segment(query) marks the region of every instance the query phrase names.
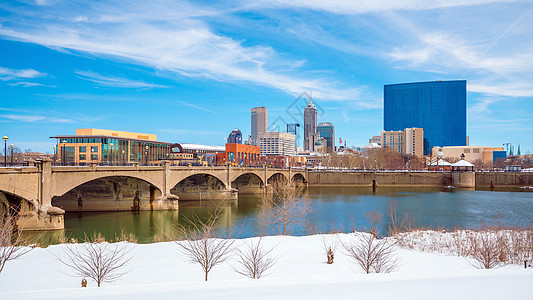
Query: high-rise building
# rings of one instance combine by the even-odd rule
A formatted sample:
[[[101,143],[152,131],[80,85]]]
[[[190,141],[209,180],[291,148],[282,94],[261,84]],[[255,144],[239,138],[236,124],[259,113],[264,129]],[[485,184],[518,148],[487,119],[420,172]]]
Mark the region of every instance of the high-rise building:
[[[322,122],[318,124],[317,129],[317,133],[319,134],[320,138],[324,138],[326,141],[327,152],[333,152],[336,150],[335,147],[335,132],[333,124],[329,122]]]
[[[259,138],[260,134],[268,131],[268,112],[266,107],[256,107],[251,109],[251,137],[253,145],[259,145]]]
[[[396,131],[382,131],[381,139],[383,147],[387,147],[395,150],[401,154],[414,156],[423,157],[424,135],[424,130],[421,128],[405,128],[404,130]]]
[[[260,152],[261,156],[291,156],[295,154],[295,135],[287,133],[275,132],[265,132],[260,135]]]
[[[434,146],[463,146],[467,144],[466,129],[466,80],[456,80],[452,81],[438,81],[384,85],[384,131],[397,131],[412,127],[423,128],[424,140],[424,154],[428,155]]]
[[[317,131],[317,110],[315,106],[312,102],[311,98],[304,110],[304,150],[310,151],[314,151],[314,143],[318,140]]]
[[[298,123],[289,123],[291,124],[287,124],[287,133],[295,135],[297,138],[298,136],[298,129],[300,126],[300,124]],[[295,142],[295,150],[297,146],[298,148],[298,141],[296,137]]]
[[[228,138],[227,143],[232,144],[242,144],[242,134],[240,130],[239,129],[235,129],[229,134]]]

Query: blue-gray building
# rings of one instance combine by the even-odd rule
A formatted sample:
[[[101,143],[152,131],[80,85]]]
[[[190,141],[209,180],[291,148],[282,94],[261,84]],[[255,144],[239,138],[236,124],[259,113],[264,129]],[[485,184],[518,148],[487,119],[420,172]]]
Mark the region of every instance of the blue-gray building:
[[[424,129],[424,154],[428,155],[434,146],[465,146],[467,142],[466,127],[466,80],[456,80],[452,81],[438,81],[394,84],[384,85],[384,131],[396,131],[414,127]]]
[[[317,127],[317,131],[321,138],[323,138],[327,141],[327,145],[326,145],[328,152],[333,152],[336,150],[335,147],[335,133],[333,124],[329,122],[320,122]]]

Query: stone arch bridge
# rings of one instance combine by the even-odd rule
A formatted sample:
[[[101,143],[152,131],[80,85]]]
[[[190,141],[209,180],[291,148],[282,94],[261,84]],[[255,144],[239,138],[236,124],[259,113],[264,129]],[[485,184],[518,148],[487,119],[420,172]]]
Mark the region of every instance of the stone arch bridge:
[[[112,198],[131,198],[133,205],[127,209],[142,209],[165,210],[178,208],[178,200],[196,200],[200,197],[209,197],[208,193],[221,199],[225,197],[236,197],[237,193],[264,192],[268,184],[278,180],[282,180],[307,184],[307,171],[302,169],[284,169],[237,167],[228,166],[216,167],[172,167],[168,161],[163,161],[161,166],[95,166],[97,165],[71,167],[55,166],[48,160],[41,160],[32,167],[0,168],[0,213],[5,213],[8,204],[15,205],[20,216],[19,223],[27,230],[64,229],[64,211],[62,204],[68,205],[69,198],[77,199],[77,205],[83,205],[83,187],[97,181],[106,182],[110,187]],[[91,210],[127,210],[119,207],[105,207],[106,203],[118,203],[118,201],[101,201],[102,207]],[[145,206],[140,200],[143,193],[148,199]],[[135,207],[137,198],[141,207]]]

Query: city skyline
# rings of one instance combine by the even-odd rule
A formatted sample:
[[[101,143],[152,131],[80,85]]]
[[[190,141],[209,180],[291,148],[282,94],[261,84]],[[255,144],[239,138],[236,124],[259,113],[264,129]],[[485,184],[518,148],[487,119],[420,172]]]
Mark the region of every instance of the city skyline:
[[[363,146],[383,129],[383,86],[388,84],[440,80],[467,80],[467,132],[471,145],[500,146],[504,143],[520,143],[522,153],[533,152],[533,143],[527,134],[533,131],[533,122],[529,115],[533,110],[532,67],[530,33],[533,28],[533,4],[526,1],[481,1],[468,0],[451,3],[416,1],[406,3],[386,2],[378,4],[335,1],[322,4],[313,2],[283,2],[269,3],[261,1],[209,4],[205,2],[150,2],[134,1],[121,5],[105,2],[69,2],[40,0],[33,2],[7,1],[0,6],[0,46],[3,54],[0,58],[0,128],[18,148],[51,153],[54,142],[47,137],[64,134],[74,134],[76,128],[100,128],[158,134],[161,141],[223,145],[228,133],[239,127],[246,139],[250,134],[250,108],[263,105],[268,108],[271,120],[283,119],[288,123],[295,123],[288,110],[301,92],[312,92],[313,99],[324,111],[317,119],[335,124],[336,136],[348,141],[348,146]]]

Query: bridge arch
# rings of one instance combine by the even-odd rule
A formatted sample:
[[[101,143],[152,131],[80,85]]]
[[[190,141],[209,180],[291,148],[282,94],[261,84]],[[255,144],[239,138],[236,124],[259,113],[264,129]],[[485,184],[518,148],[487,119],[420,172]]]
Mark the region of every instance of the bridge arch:
[[[269,184],[271,184],[275,182],[288,182],[288,179],[286,175],[282,173],[278,172],[273,174],[272,174],[268,177],[267,182]]]
[[[307,180],[304,175],[300,173],[297,173],[293,175],[291,179],[291,183],[307,183]]]
[[[231,186],[233,188],[238,188],[242,186],[258,185],[263,188],[264,183],[262,178],[258,175],[256,173],[248,172],[250,173],[245,173],[241,174],[233,180],[232,179]]]
[[[202,187],[211,188],[215,190],[223,190],[227,189],[225,182],[220,178],[214,174],[204,173],[195,173],[179,179],[175,181],[175,183],[170,186],[172,191],[189,189],[196,187]]]
[[[139,173],[137,174],[130,174],[133,172],[106,172],[102,173],[96,172],[87,172],[81,176],[69,176],[69,174],[56,173],[52,174],[56,176],[54,183],[56,183],[55,188],[52,189],[52,196],[62,196],[68,192],[84,184],[95,180],[113,177],[117,177],[132,178],[147,182],[155,187],[161,191],[163,190],[162,184],[145,175]]]
[[[52,197],[51,201],[53,206],[61,208],[67,211],[108,211],[149,210],[153,210],[154,200],[162,198],[162,189],[158,187],[148,180],[142,179],[135,176],[119,176],[114,174],[96,178],[91,180],[84,180],[84,182],[71,188],[63,194]]]

